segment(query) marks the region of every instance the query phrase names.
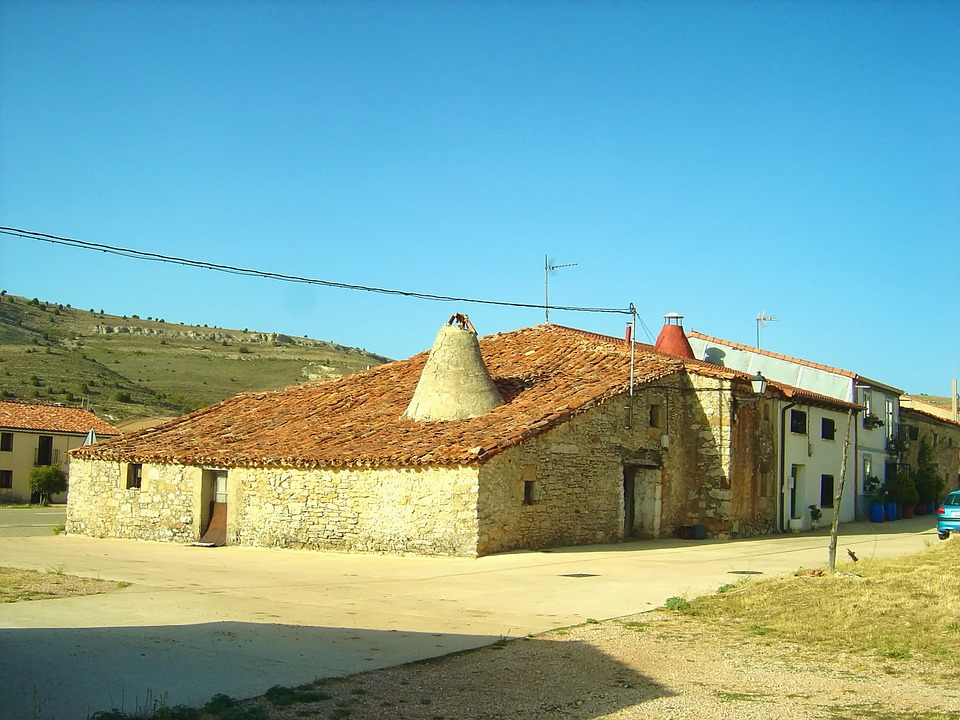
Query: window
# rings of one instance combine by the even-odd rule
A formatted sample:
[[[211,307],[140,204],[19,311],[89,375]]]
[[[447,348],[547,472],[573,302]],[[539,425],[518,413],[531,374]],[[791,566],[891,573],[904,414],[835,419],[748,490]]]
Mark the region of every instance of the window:
[[[888,438],[896,438],[896,430],[894,424],[894,403],[892,399],[886,397],[885,402],[885,422],[887,429],[887,434]]]
[[[652,428],[663,428],[663,417],[661,404],[651,404],[649,410],[649,426]]]
[[[821,479],[820,508],[834,508],[834,475],[822,474]]]
[[[0,470],[0,489],[12,489],[13,477],[13,470]]]
[[[13,433],[9,432],[0,433],[0,451],[8,452],[13,450]]]
[[[136,463],[130,463],[127,468],[127,472],[126,489],[140,489],[142,486],[142,464]]]
[[[523,503],[526,505],[530,505],[539,501],[540,497],[540,492],[539,483],[534,480],[524,481],[524,498]]]
[[[228,503],[227,484],[227,476],[229,474],[225,471],[215,471],[214,474],[215,479],[214,500],[217,503]]]
[[[822,439],[833,440],[835,439],[836,426],[834,420],[830,418],[821,418],[821,435]]]
[[[791,410],[791,419],[790,428],[791,432],[801,434],[806,434],[807,430],[807,412],[796,410]]]

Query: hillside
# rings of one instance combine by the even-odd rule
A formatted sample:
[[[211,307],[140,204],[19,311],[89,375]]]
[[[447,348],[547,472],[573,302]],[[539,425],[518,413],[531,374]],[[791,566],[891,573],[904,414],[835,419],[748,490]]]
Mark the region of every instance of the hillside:
[[[84,406],[115,424],[144,418],[176,416],[245,391],[275,389],[322,377],[343,374],[386,362],[388,358],[329,342],[269,333],[172,324],[160,319],[118,316],[4,294],[0,295],[0,398]]]

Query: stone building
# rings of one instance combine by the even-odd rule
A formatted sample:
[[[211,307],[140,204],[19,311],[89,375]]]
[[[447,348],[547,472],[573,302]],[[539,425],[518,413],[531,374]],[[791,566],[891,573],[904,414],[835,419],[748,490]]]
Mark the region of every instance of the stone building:
[[[909,406],[901,407],[901,423],[889,447],[889,452],[899,465],[915,471],[919,466],[921,443],[926,443],[932,456],[929,463],[935,471],[944,481],[944,492],[960,489],[960,423],[952,419],[948,413],[929,408],[918,402],[914,402]]]
[[[68,533],[165,541],[441,555],[477,556],[511,549],[608,542],[693,532],[725,537],[778,531],[779,491],[777,413],[784,391],[773,387],[757,397],[743,372],[659,351],[653,347],[552,324],[478,338],[464,316],[456,316],[442,330],[431,352],[357,373],[271,392],[245,393],[160,426],[72,453]]]

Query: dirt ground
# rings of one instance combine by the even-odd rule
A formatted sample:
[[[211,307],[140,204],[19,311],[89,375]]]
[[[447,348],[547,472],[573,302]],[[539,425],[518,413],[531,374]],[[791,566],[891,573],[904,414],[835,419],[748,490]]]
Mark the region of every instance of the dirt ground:
[[[13,602],[96,594],[114,591],[130,584],[96,579],[79,577],[63,574],[60,569],[54,568],[46,572],[39,572],[2,567],[0,571],[0,602]]]
[[[318,683],[306,688],[274,688],[265,697],[243,703],[249,710],[262,709],[271,720],[299,718],[418,719],[646,718],[718,720],[723,719],[857,719],[870,718],[945,720],[959,717],[960,691],[937,681],[937,667],[916,662],[866,657],[816,655],[792,645],[749,635],[735,635],[716,625],[675,612],[659,611],[620,619],[563,629],[524,639],[504,641],[484,649]]]

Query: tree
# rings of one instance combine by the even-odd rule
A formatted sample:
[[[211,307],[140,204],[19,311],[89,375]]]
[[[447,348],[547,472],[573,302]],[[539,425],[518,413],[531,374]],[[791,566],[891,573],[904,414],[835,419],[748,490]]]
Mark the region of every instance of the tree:
[[[67,488],[67,476],[58,465],[35,466],[31,471],[29,477],[29,484],[32,492],[39,494],[39,503],[43,506],[48,505],[52,495],[64,492]]]

